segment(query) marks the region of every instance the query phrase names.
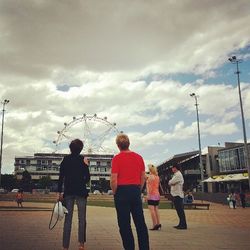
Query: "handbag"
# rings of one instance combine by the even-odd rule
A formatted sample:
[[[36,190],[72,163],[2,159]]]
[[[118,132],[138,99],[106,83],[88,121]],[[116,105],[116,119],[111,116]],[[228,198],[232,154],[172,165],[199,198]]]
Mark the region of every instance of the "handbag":
[[[61,221],[64,217],[64,215],[68,213],[68,210],[63,206],[61,201],[57,201],[55,204],[53,209],[52,212],[49,224],[49,229],[52,230],[56,225],[59,220]],[[53,225],[52,226],[52,221],[54,221]]]

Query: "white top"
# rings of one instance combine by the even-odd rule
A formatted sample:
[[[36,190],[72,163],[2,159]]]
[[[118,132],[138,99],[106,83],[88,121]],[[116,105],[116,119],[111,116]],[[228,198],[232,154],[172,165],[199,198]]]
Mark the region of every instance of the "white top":
[[[168,184],[171,186],[171,190],[170,192],[172,196],[181,196],[179,197],[184,198],[183,187],[184,181],[182,173],[179,171],[177,171],[169,182]]]

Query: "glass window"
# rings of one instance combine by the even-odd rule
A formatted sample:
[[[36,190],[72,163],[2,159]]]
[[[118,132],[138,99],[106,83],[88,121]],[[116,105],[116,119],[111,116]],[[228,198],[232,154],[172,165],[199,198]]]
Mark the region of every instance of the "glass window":
[[[97,166],[96,161],[90,161],[89,165],[90,163],[90,166],[96,166],[96,164]]]
[[[235,170],[237,165],[236,158],[235,159],[236,154],[236,150],[234,148],[233,150],[229,150],[229,161],[230,169],[228,170]]]
[[[243,148],[239,148],[239,153],[240,165],[240,169],[245,169],[245,161],[244,152],[244,148],[242,147]]]

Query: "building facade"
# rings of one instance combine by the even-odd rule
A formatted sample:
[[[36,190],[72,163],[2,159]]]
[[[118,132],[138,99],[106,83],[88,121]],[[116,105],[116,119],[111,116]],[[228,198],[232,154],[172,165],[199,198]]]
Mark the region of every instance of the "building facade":
[[[225,142],[225,148],[221,149],[218,153],[219,159],[220,173],[233,173],[237,172],[238,173],[247,171],[246,161],[244,151],[244,144],[240,143],[229,143]],[[248,148],[250,149],[249,145],[248,143]]]
[[[168,185],[168,182],[173,174],[171,170],[171,166],[178,164],[181,168],[181,172],[183,173],[184,181],[184,190],[188,190],[199,189],[200,178],[199,159],[199,151],[191,151],[193,152],[188,152],[180,154],[175,155],[164,162],[158,166],[157,165],[158,172],[161,182],[161,184],[165,192],[165,193],[169,193],[170,189]]]
[[[59,176],[60,164],[63,158],[67,154],[45,153],[36,153],[32,156],[15,157],[15,164],[14,162],[15,169],[15,174],[18,180],[22,180],[22,174],[26,169],[31,176],[32,181],[36,183],[43,177],[49,176],[55,185],[57,183]],[[89,164],[90,176],[91,174],[90,186],[91,190],[97,189],[103,191],[110,189],[109,185],[111,170],[111,162],[114,155],[110,154],[85,154],[85,156],[88,160]]]
[[[236,181],[228,181],[227,177],[232,177],[237,174],[244,174],[248,176],[249,179],[249,177],[247,173],[248,172],[245,155],[244,144],[240,143],[226,142],[224,148],[219,150],[218,151],[219,171],[220,177],[224,178],[224,181],[223,179],[215,183],[218,192],[230,192],[230,190],[240,191],[241,190],[249,190],[248,181],[248,179],[244,179]],[[248,144],[248,148],[250,149],[250,144]]]
[[[184,179],[184,190],[196,191],[201,191],[201,175],[200,164],[199,151],[192,151],[184,153],[175,155],[161,164],[157,167],[159,175],[161,180],[161,184],[164,188],[165,192],[169,193],[169,189],[168,182],[172,175],[171,166],[177,164],[181,167],[181,171],[183,175]],[[219,173],[218,150],[223,148],[218,146],[208,146],[202,153],[202,163],[203,167],[204,181],[208,177]],[[213,192],[215,188],[211,183],[204,183],[204,192]]]

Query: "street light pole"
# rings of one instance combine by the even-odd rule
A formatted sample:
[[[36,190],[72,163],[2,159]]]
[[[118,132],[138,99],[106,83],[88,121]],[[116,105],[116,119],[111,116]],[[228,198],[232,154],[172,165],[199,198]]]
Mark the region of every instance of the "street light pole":
[[[3,133],[4,123],[4,119],[5,105],[9,103],[9,100],[5,99],[2,103],[3,104],[2,115],[2,124],[1,133],[1,137],[0,152],[0,188],[1,186],[1,177],[2,161],[2,154],[3,138]]]
[[[242,61],[242,60],[236,58],[236,56],[233,56],[228,59],[231,63],[236,64],[237,71],[234,73],[237,74],[237,78],[238,88],[240,104],[241,113],[242,121],[243,135],[244,141],[245,161],[246,167],[248,171],[249,189],[250,187],[250,164],[249,151],[247,143],[247,139],[246,132],[245,123],[243,107],[242,102],[241,90],[240,83],[240,78],[239,73],[240,75],[239,67],[239,63],[243,62]]]
[[[198,97],[195,93],[191,93],[190,96],[195,98],[196,113],[197,117],[197,121],[198,135],[199,152],[199,162],[200,170],[201,180],[201,184],[202,192],[204,192],[204,174],[202,160],[201,143],[200,136],[200,132],[199,119],[198,102]]]

